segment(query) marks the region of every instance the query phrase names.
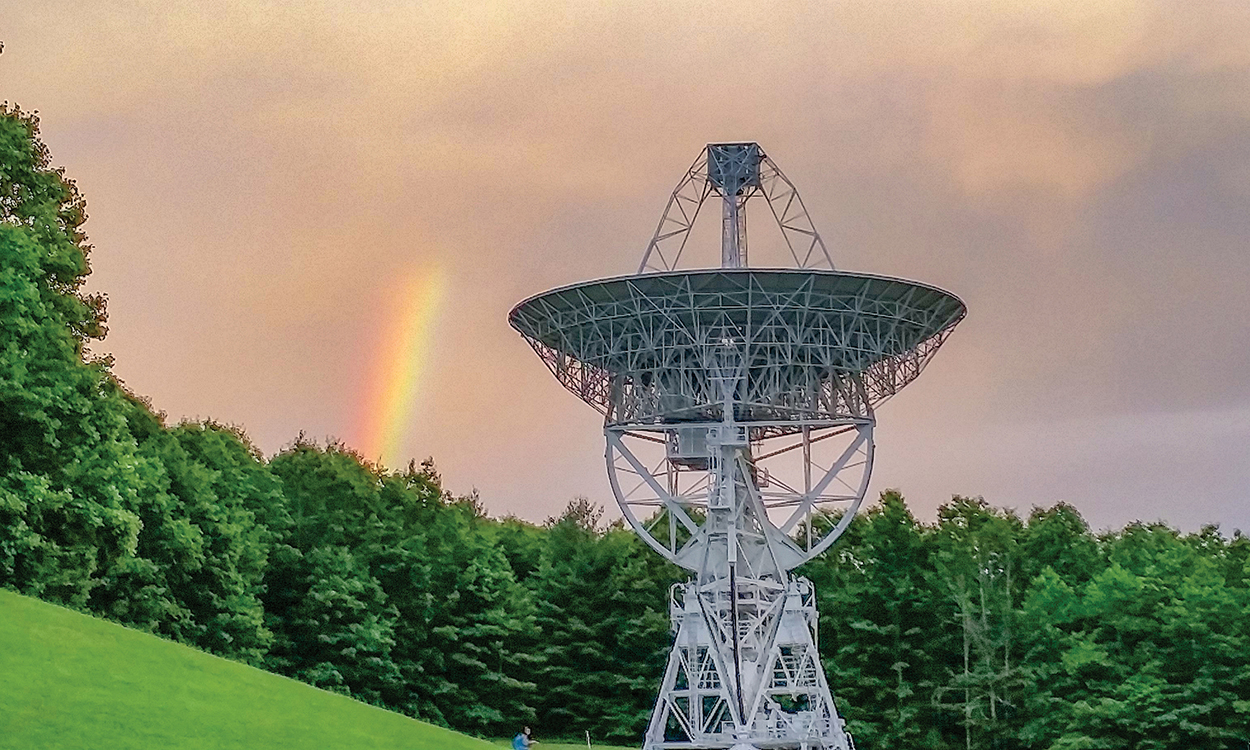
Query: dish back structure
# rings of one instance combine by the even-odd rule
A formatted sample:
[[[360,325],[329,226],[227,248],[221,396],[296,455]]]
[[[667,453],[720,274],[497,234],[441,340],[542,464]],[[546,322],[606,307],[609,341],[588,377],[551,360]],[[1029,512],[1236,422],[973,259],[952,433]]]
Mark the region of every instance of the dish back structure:
[[[827,549],[845,529],[863,501],[872,467],[875,407],[916,378],[967,311],[958,297],[934,287],[895,278],[837,271],[794,186],[756,143],[709,144],[674,190],[635,275],[581,283],[545,292],[516,305],[509,318],[563,386],[604,415],[608,479],[624,516],[641,538],[665,558],[693,572],[690,582],[673,587],[669,607],[675,639],[644,744],[644,750],[691,748],[854,748],[835,705],[819,659],[814,594],[811,583],[789,571]],[[751,269],[747,264],[746,203],[756,198],[767,204],[796,267]],[[721,205],[721,267],[679,271],[694,222],[704,204],[716,197]]]

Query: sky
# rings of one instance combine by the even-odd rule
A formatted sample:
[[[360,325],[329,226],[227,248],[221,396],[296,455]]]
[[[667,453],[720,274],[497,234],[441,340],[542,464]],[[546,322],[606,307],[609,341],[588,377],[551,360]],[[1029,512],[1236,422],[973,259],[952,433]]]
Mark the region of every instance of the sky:
[[[957,493],[1023,512],[1066,500],[1099,529],[1158,519],[1191,531],[1206,523],[1250,530],[1250,40],[1250,4],[1243,0],[1166,2],[1040,0],[749,2],[237,2],[0,0],[0,98],[40,111],[44,141],[88,198],[94,289],[109,294],[110,334],[95,350],[114,354],[116,375],[169,416],[237,423],[269,455],[298,437],[334,438],[392,465],[432,457],[452,492],[477,491],[489,512],[542,521],[579,494],[613,509],[604,471],[600,416],[559,386],[505,319],[515,302],[553,286],[634,271],[671,190],[706,142],[757,140],[798,187],[839,268],[919,279],[960,295],[970,312],[919,380],[879,409],[873,493],[897,487],[923,520]]]

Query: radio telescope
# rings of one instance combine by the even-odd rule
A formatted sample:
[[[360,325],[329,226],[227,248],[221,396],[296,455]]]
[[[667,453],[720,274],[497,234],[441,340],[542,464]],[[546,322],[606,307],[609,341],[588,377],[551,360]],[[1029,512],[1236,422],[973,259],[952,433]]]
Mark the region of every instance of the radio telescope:
[[[624,517],[644,541],[663,557],[693,573],[690,582],[673,587],[669,610],[675,637],[643,750],[781,748],[852,750],[853,742],[837,712],[817,651],[817,615],[812,584],[789,571],[826,550],[845,529],[864,499],[873,463],[875,408],[917,377],[967,311],[960,299],[938,288],[895,278],[837,271],[794,186],[756,143],[708,144],[673,192],[636,274],[560,287],[520,302],[509,319],[564,386],[604,415],[608,479]],[[752,200],[767,206],[794,265],[788,268],[748,267],[746,209]],[[720,268],[678,269],[703,205],[716,198],[721,206]]]

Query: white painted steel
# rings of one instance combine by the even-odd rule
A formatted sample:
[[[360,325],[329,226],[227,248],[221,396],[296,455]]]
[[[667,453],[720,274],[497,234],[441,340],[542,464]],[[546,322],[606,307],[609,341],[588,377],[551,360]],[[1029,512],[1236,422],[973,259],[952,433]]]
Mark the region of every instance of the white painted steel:
[[[695,575],[671,592],[670,615],[675,639],[644,743],[644,750],[776,748],[854,750],[819,661],[815,599],[811,583],[789,572],[827,549],[844,532],[864,500],[873,464],[875,407],[915,379],[965,313],[963,302],[941,289],[898,279],[837,271],[794,186],[755,143],[708,144],[673,192],[639,266],[639,275],[568,286],[528,299],[513,309],[510,319],[564,386],[605,415],[605,459],[610,486],[628,523],[653,550]],[[796,269],[748,269],[745,204],[756,197],[765,199],[795,262]],[[721,198],[721,269],[676,271],[700,208],[713,195]]]

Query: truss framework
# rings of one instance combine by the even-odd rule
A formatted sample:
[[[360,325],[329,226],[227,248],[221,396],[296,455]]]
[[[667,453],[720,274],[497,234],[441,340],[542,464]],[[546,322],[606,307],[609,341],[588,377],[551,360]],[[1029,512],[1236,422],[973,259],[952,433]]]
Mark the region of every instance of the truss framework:
[[[677,584],[670,597],[670,616],[675,639],[644,743],[644,750],[686,750],[690,748],[833,748],[853,750],[853,741],[838,714],[819,659],[817,617],[812,584],[804,578],[792,578],[783,586],[768,580],[740,580],[734,591],[737,604],[736,623],[727,582]],[[725,655],[736,631],[740,665],[735,669]]]
[[[873,418],[841,421],[801,421],[794,431],[772,432],[776,425],[758,425],[751,429],[758,435],[741,455],[750,482],[743,485],[766,520],[780,568],[788,571],[824,552],[837,539],[863,502],[874,460]],[[697,572],[703,563],[702,551],[712,530],[703,523],[715,498],[717,481],[712,460],[683,452],[691,440],[701,445],[720,439],[721,426],[670,425],[605,428],[605,460],[610,485],[627,522],[649,546],[671,562]]]
[[[787,572],[806,557],[795,541],[784,534],[771,518],[763,499],[746,429],[734,421],[728,409],[722,422],[697,441],[701,450],[681,451],[670,460],[686,461],[701,453],[709,480],[706,500],[697,513],[689,508],[681,520],[691,537],[672,559],[695,572],[694,580],[676,589],[670,607],[675,642],[644,743],[644,750],[684,750],[720,748],[819,748],[851,750],[852,742],[836,712],[833,698],[819,662],[815,608],[810,583]],[[665,511],[671,516],[683,509],[671,504]],[[724,379],[725,394],[731,393],[730,378]],[[608,430],[610,447],[615,436]]]
[[[708,144],[672,193],[636,275],[573,285],[532,297],[514,308],[509,318],[562,385],[604,415],[607,471],[614,495],[632,528],[659,554],[695,573],[690,582],[674,588],[669,607],[675,638],[643,750],[743,750],[748,748],[854,750],[819,662],[817,616],[811,584],[789,572],[827,549],[845,529],[864,500],[873,463],[875,408],[917,377],[965,314],[964,303],[945,291],[906,280],[836,271],[794,185],[755,143]],[[795,269],[752,269],[747,267],[746,203],[763,197],[795,262]],[[693,226],[709,197],[721,198],[721,269],[677,271]]]
[[[606,416],[609,424],[653,424],[685,420],[718,420],[721,404],[712,373],[728,349],[746,365],[746,376],[736,400],[742,421],[865,418],[876,406],[916,378],[964,314],[963,303],[946,292],[912,282],[859,274],[782,270],[725,269],[619,278],[562,288],[527,300],[513,310],[511,321],[563,385]]]
[[[720,195],[726,205],[732,204],[733,213],[740,218],[734,227],[741,250],[740,259],[727,261],[722,255],[723,265],[731,267],[747,266],[745,208],[748,201],[757,197],[764,198],[797,268],[835,270],[831,255],[810,217],[796,187],[774,162],[754,144],[709,144],[691,166],[671,194],[638,268],[640,274],[678,270],[692,228],[706,201],[714,195]],[[737,156],[735,167],[741,163],[741,155],[751,153],[747,149],[735,152],[726,149],[755,147],[755,173],[749,178],[726,182],[723,178],[726,170],[717,167],[717,159],[727,153]]]

